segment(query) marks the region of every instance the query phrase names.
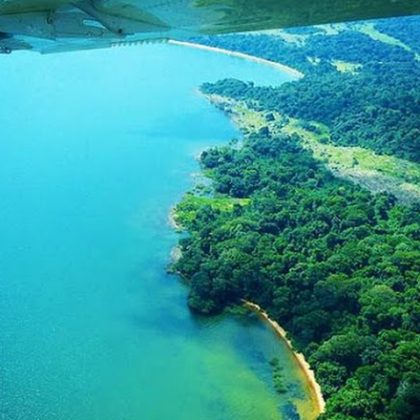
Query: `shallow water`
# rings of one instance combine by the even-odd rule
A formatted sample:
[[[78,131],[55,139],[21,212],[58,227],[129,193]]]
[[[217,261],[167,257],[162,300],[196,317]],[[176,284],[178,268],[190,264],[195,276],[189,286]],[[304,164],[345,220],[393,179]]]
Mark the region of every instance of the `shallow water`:
[[[72,420],[169,419],[173,420],[276,419],[283,412],[294,413],[291,401],[308,404],[308,393],[290,354],[270,330],[253,317],[195,319],[186,308],[186,290],[175,277],[164,274],[169,254],[178,239],[167,224],[168,210],[194,182],[190,174],[199,170],[193,157],[206,146],[222,143],[239,134],[227,118],[196,93],[195,88],[203,82],[228,77],[235,77],[260,83],[278,84],[291,78],[276,70],[222,55],[172,46],[150,46],[46,56],[22,53],[0,59],[0,131],[0,417],[4,419],[59,419]],[[290,386],[289,394],[278,396],[273,390],[268,362],[274,355],[281,358]]]

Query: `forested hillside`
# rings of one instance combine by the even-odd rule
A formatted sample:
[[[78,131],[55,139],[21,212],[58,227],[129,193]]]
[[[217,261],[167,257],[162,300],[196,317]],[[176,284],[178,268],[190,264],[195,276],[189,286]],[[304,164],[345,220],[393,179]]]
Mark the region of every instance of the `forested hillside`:
[[[265,34],[240,35],[200,38],[195,41],[210,45],[243,52],[287,64],[304,72],[306,76],[297,82],[289,83],[277,89],[263,88],[253,91],[254,96],[263,103],[264,107],[283,112],[293,117],[317,121],[328,125],[331,131],[331,139],[335,144],[366,147],[383,154],[389,154],[420,163],[420,91],[418,87],[420,79],[420,52],[418,45],[420,17],[412,17],[369,24],[338,25],[331,28],[314,28],[283,31],[269,35]],[[386,30],[395,37],[400,33],[404,42],[397,40],[386,34]]]
[[[174,267],[190,284],[189,305],[192,310],[209,315],[222,312],[227,306],[247,299],[260,305],[287,330],[296,348],[302,351],[313,368],[327,402],[327,409],[321,419],[407,420],[419,419],[420,389],[420,205],[403,206],[390,194],[374,194],[348,181],[336,178],[305,146],[301,136],[271,130],[265,125],[246,133],[243,143],[211,149],[202,153],[200,161],[204,172],[212,181],[212,189],[204,188],[188,195],[176,208],[176,220],[190,233],[180,241],[182,256]],[[276,88],[257,87],[252,84],[236,81],[224,81],[202,86],[204,93],[239,99],[273,119],[272,112],[327,125],[332,134],[328,141],[342,145],[356,145],[420,163],[419,123],[420,119],[420,68],[415,53],[418,43],[411,42],[416,31],[404,30],[401,37],[404,47],[388,43],[399,33],[400,22],[392,20],[388,26],[383,21],[367,26],[362,24],[318,29],[292,30],[282,34],[234,36],[200,39],[209,44],[242,51],[292,65],[305,72],[305,78]],[[420,22],[416,17],[401,20],[405,26]],[[372,38],[383,35],[389,32],[381,42]]]

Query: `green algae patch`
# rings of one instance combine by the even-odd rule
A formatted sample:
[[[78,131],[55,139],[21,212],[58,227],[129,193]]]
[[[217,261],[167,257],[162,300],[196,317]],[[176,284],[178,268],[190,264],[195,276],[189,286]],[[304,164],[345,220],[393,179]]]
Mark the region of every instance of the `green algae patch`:
[[[287,390],[285,385],[283,371],[282,365],[281,367],[278,358],[273,358],[270,362],[271,367],[272,365],[273,373],[273,380],[274,386],[277,392],[280,394],[286,393]]]

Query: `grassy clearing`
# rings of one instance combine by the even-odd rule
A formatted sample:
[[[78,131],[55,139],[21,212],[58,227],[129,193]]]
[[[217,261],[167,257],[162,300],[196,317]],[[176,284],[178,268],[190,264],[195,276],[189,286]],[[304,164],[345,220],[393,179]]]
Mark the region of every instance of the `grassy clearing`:
[[[210,102],[229,115],[235,124],[246,134],[259,131],[259,130],[267,125],[267,121],[264,113],[258,112],[248,107],[246,103],[241,101],[236,101],[219,95],[211,94],[209,95],[205,95]]]
[[[249,204],[250,200],[246,198],[242,199],[238,199],[222,196],[211,197],[205,196],[198,196],[192,193],[187,193],[182,200],[177,206],[175,210],[175,221],[182,226],[187,226],[193,222],[197,216],[197,212],[202,208],[208,206],[217,211],[224,212],[232,212],[236,204],[237,205],[244,206]]]
[[[329,169],[338,176],[348,179],[374,192],[386,191],[393,194],[402,202],[410,203],[420,201],[420,165],[415,163],[391,156],[377,154],[371,150],[359,147],[350,147],[336,146],[327,142],[331,139],[327,127],[318,123],[311,123],[314,131],[303,128],[300,121],[293,119],[289,119],[289,123],[281,130],[289,134],[297,134],[303,141],[303,146],[311,150],[316,158],[323,161]]]
[[[303,46],[309,36],[308,35],[294,34],[285,31],[279,30],[276,35],[284,41],[298,46]]]
[[[342,61],[340,60],[332,60],[331,63],[336,69],[338,71],[342,73],[344,73],[357,74],[360,69],[363,68],[361,64]]]
[[[247,33],[249,36],[268,35],[279,38],[285,42],[292,44],[299,47],[304,45],[306,41],[310,35],[297,34],[293,34],[281,29],[274,29],[272,30],[255,31]]]
[[[321,63],[321,59],[317,57],[307,56],[306,58],[310,64],[314,65],[315,66],[320,64]]]
[[[321,33],[324,33],[325,35],[332,36],[337,35],[344,30],[345,30],[345,24],[324,24],[320,25],[315,25],[315,27],[319,29]]]
[[[226,111],[235,121],[245,134],[267,127],[273,135],[277,133],[296,134],[301,138],[303,147],[311,150],[316,158],[324,162],[327,167],[337,176],[350,180],[374,192],[386,191],[396,196],[400,201],[409,203],[420,201],[420,165],[409,161],[386,155],[379,155],[371,150],[360,147],[353,147],[337,146],[331,143],[330,135],[328,127],[315,121],[310,123],[287,117],[275,112],[257,111],[247,106],[244,102],[218,97],[217,105]],[[270,114],[270,119],[266,118]]]
[[[241,128],[245,128],[249,132],[256,132],[267,125],[267,121],[265,115],[261,112],[257,112],[253,110],[248,108],[245,103],[241,103],[234,107],[235,112],[234,113],[235,121]]]
[[[374,23],[362,23],[357,25],[358,31],[368,36],[374,40],[387,44],[400,47],[407,51],[414,53],[411,47],[404,43],[400,40],[389,35],[383,33],[379,31],[375,28]],[[416,59],[419,59],[419,57],[416,53]]]
[[[352,147],[336,146],[325,141],[329,141],[329,135],[328,128],[321,124],[315,123],[310,124],[316,129],[316,133],[301,127],[301,122],[290,118],[288,125],[283,129],[290,134],[297,133],[304,141],[306,146],[312,150],[317,158],[325,161],[337,169],[340,167],[347,168],[356,168],[359,170],[376,171],[383,175],[399,179],[406,182],[416,184],[420,187],[420,165],[409,161],[386,155],[379,155],[372,151],[361,147]]]

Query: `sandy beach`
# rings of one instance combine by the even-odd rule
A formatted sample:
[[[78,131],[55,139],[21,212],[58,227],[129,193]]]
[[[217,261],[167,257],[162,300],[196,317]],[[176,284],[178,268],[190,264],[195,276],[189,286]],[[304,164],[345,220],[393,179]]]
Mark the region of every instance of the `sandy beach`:
[[[244,300],[243,302],[245,307],[258,314],[259,317],[269,324],[272,329],[276,332],[278,336],[282,338],[293,353],[304,374],[306,377],[312,392],[320,413],[325,412],[325,401],[323,397],[320,385],[317,382],[313,371],[301,352],[297,353],[293,350],[292,343],[287,339],[286,332],[276,321],[272,320],[264,310],[258,304]]]
[[[174,45],[182,46],[204,50],[218,53],[225,54],[231,56],[240,58],[251,61],[261,64],[270,66],[279,70],[280,71],[285,72],[297,78],[301,78],[304,77],[304,74],[297,70],[293,68],[286,65],[268,60],[254,56],[239,52],[227,50],[222,48],[212,47],[195,43],[183,41],[169,40],[168,43]]]
[[[306,378],[314,400],[320,414],[325,411],[325,403],[320,386],[317,382],[313,371],[310,367],[303,354],[295,352],[291,342],[287,339],[286,332],[276,321],[272,320],[264,310],[257,304],[244,300],[243,302],[245,307],[254,312],[265,322],[267,322],[275,332],[286,344],[295,357],[297,362]],[[270,66],[287,73],[297,78],[303,78],[304,74],[295,69],[285,65],[257,57],[242,53],[203,45],[189,42],[170,40],[170,44],[209,51],[228,55],[255,62],[261,64]],[[168,220],[171,227],[179,231],[180,227],[175,220],[175,208],[173,208],[169,214]],[[209,95],[204,95],[209,99]]]

